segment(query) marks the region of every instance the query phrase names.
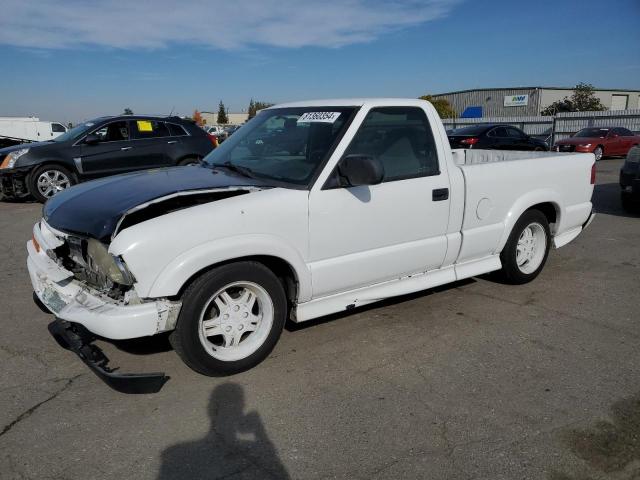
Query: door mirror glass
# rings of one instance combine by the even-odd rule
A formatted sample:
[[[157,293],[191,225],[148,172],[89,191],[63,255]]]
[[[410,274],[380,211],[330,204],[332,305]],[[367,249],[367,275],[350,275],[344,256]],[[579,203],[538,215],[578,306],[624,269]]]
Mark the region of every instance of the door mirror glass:
[[[84,142],[88,145],[95,145],[99,143],[100,143],[101,139],[97,134],[93,133],[86,135]]]
[[[369,155],[351,154],[342,158],[338,165],[338,172],[343,184],[353,187],[367,185],[376,185],[381,183],[384,177],[384,168],[380,161]]]

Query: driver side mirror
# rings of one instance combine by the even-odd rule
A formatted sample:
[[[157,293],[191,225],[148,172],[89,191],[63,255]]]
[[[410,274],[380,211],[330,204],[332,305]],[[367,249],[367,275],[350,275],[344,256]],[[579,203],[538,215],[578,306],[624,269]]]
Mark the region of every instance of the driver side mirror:
[[[384,176],[384,168],[381,162],[372,156],[356,154],[352,154],[344,157],[339,162],[337,167],[339,175],[342,180],[346,181],[347,185],[353,187],[367,185],[376,185],[382,183]]]
[[[95,145],[99,143],[100,143],[100,137],[95,134],[88,134],[85,138],[85,139],[84,143],[88,145]]]

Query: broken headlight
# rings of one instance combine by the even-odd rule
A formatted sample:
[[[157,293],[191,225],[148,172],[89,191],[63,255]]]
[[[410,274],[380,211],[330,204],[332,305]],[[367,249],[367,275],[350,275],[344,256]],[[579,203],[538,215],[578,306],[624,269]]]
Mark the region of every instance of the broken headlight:
[[[22,156],[28,153],[30,149],[28,148],[22,148],[24,149],[15,150],[9,153],[5,158],[0,166],[0,168],[13,168],[17,160]]]
[[[97,240],[93,239],[89,239],[87,245],[87,255],[92,269],[106,276],[115,283],[123,285],[132,285],[135,281],[134,277],[129,271],[124,262],[121,258],[111,255],[105,245]]]

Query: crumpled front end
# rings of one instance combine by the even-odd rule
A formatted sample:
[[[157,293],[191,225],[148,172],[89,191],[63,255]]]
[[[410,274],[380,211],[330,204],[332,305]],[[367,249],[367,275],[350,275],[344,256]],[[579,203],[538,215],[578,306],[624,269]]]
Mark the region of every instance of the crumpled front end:
[[[43,305],[58,318],[82,325],[93,334],[112,339],[127,339],[154,335],[174,328],[182,303],[164,299],[145,300],[138,297],[131,285],[118,284],[96,268],[96,264],[88,254],[88,243],[91,239],[72,236],[53,229],[43,220],[34,226],[32,239],[27,243],[28,257],[27,264],[34,292]]]

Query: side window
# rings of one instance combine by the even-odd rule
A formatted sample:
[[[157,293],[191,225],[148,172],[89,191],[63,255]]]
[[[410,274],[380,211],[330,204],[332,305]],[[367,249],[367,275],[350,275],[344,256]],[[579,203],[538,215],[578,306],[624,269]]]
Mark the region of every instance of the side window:
[[[169,123],[165,124],[167,125],[169,132],[170,136],[184,136],[188,135],[184,128],[182,126],[175,124]]]
[[[169,136],[169,130],[165,123],[153,120],[141,119],[131,121],[132,129],[132,139],[144,139],[164,137]]]
[[[508,135],[507,131],[505,127],[497,127],[492,130],[492,135],[490,136],[497,137],[508,137]]]
[[[384,182],[435,175],[439,174],[437,151],[432,132],[425,113],[422,109],[415,107],[380,107],[370,111],[346,151],[345,155],[356,154],[372,156],[380,160],[384,167],[385,173]]]
[[[507,127],[506,130],[508,134],[509,137],[513,138],[517,138],[519,139],[524,137],[523,133],[520,130],[513,127]]]
[[[52,123],[51,126],[52,128],[52,132],[57,133],[62,133],[66,132],[66,130],[64,126],[58,123]]]
[[[625,128],[619,128],[617,129],[616,129],[618,134],[621,136],[634,136],[633,132]]]
[[[100,142],[125,141],[130,139],[128,124],[128,121],[115,121],[102,126],[92,132],[95,135],[100,139]]]

